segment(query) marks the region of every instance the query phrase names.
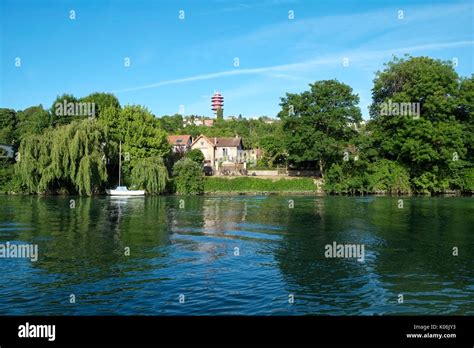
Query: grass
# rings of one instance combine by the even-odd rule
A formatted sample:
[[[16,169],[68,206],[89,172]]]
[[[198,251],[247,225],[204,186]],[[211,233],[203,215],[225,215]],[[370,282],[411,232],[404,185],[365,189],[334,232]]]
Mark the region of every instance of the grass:
[[[247,177],[228,178],[214,177],[205,177],[204,186],[204,193],[221,192],[299,192],[316,191],[317,187],[312,178],[278,179],[267,179]]]

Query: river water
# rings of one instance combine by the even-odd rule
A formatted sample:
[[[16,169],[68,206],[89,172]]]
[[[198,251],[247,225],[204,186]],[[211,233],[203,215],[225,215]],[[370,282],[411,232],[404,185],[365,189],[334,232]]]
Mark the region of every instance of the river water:
[[[0,196],[0,246],[29,244],[38,246],[38,259],[0,257],[0,315],[395,315],[474,314],[474,199],[467,197],[421,197],[403,198],[377,197],[252,196],[154,197],[115,198],[105,197],[84,198],[71,197]],[[357,245],[363,252],[363,259],[345,254],[340,257],[326,257],[327,247],[334,245]]]

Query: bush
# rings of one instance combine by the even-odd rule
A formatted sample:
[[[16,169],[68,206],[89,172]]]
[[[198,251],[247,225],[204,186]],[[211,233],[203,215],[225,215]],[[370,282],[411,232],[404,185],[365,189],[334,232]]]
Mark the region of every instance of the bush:
[[[202,169],[201,165],[188,158],[183,158],[175,163],[173,170],[174,181],[175,185],[176,193],[181,194],[202,194],[204,191],[203,176]]]
[[[204,187],[205,192],[297,192],[316,191],[317,187],[312,178],[280,179],[274,180],[248,177],[226,178],[212,177],[206,177]]]
[[[197,149],[192,149],[185,154],[185,158],[187,158],[199,164],[202,164],[205,159],[203,154],[201,150]]]
[[[467,168],[463,170],[463,191],[468,192],[474,192],[474,168]]]
[[[370,164],[369,169],[368,182],[370,190],[374,192],[383,192],[392,194],[411,193],[409,175],[406,169],[397,163],[384,159]]]
[[[449,188],[448,180],[439,180],[436,174],[429,172],[425,172],[419,176],[412,179],[412,182],[416,192],[427,194],[441,192]]]
[[[358,162],[346,162],[342,165],[337,164],[333,164],[326,173],[324,186],[324,190],[329,193],[344,194],[348,193],[353,194],[366,192],[368,184],[365,172],[366,163]]]

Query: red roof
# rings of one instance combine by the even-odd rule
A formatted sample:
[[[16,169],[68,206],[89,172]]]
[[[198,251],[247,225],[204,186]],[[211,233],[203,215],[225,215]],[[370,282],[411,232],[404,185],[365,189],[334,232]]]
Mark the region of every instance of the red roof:
[[[183,146],[184,146],[191,142],[192,138],[191,139],[191,135],[170,135],[169,134],[168,139],[169,144],[176,146],[182,145]]]

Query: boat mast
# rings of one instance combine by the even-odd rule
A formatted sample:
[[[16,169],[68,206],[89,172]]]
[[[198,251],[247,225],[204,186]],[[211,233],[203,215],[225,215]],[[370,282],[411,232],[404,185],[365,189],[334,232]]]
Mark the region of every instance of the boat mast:
[[[119,147],[119,185],[118,185],[120,188],[121,184],[121,142],[120,140]]]

